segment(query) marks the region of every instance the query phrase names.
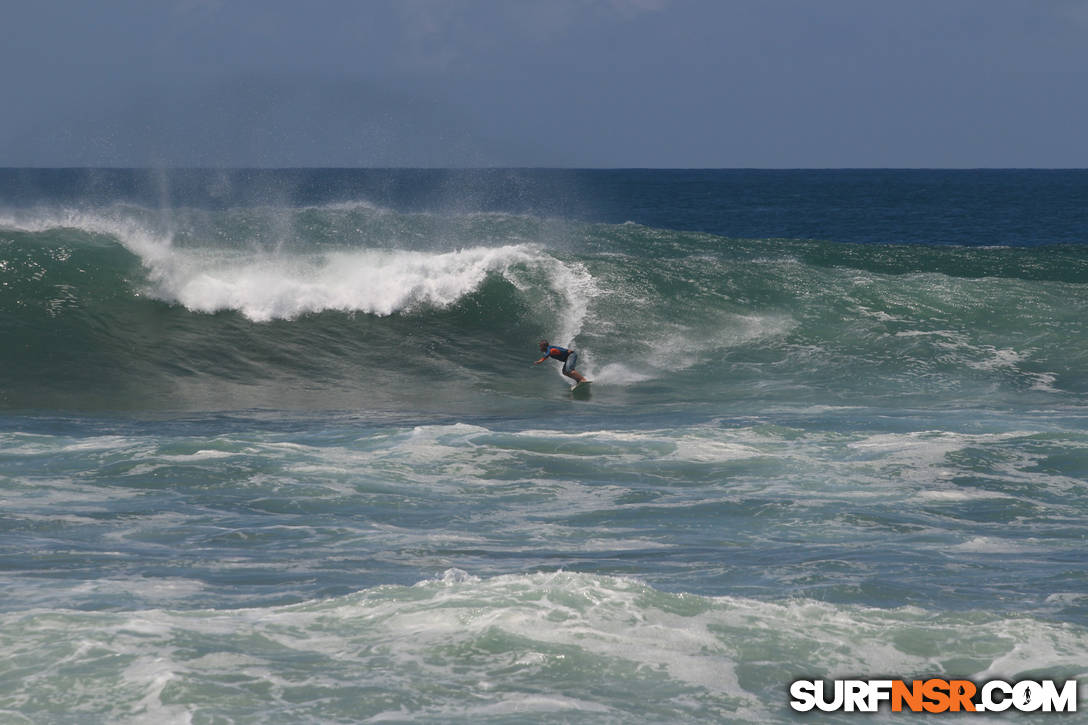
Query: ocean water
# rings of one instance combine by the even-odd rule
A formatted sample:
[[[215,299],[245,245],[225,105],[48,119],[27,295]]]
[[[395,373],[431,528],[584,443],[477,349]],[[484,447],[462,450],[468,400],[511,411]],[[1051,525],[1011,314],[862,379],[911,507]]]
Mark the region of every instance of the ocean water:
[[[1088,678],[1088,171],[216,171],[0,170],[0,723],[776,723],[814,720],[790,711],[788,685],[798,678]],[[533,367],[540,337],[577,349],[591,392],[573,398],[555,362]],[[820,721],[928,721],[928,716],[884,714],[824,716]],[[971,721],[1049,722],[1054,716],[1008,715]]]

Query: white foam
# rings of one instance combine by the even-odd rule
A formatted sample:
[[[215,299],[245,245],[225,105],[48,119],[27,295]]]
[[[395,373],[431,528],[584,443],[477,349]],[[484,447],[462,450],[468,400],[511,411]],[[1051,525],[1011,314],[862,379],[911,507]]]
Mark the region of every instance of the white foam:
[[[985,536],[976,536],[960,544],[951,547],[947,550],[978,554],[1004,554],[1021,553],[1044,550],[1042,547]]]
[[[113,213],[95,213],[72,209],[38,210],[0,216],[0,228],[36,233],[61,228],[76,229],[90,233],[113,237],[147,263],[162,259],[169,254],[171,245],[169,236],[153,230],[138,220],[118,210]]]
[[[58,452],[85,452],[114,450],[132,445],[131,439],[120,436],[95,436],[70,442],[55,437],[16,432],[14,433],[0,434],[0,442],[6,454],[13,455],[54,455]]]
[[[156,457],[160,460],[174,462],[195,462],[205,460],[211,460],[235,457],[240,454],[236,452],[203,449],[190,454],[166,455],[160,455]]]
[[[666,705],[673,718],[755,722],[777,721],[781,693],[793,676],[842,677],[868,672],[908,677],[944,673],[981,679],[1062,668],[1083,674],[1088,637],[1084,627],[980,612],[935,612],[913,607],[885,609],[799,599],[778,601],[663,593],[629,578],[558,572],[479,577],[457,568],[411,587],[381,586],[351,595],[278,607],[205,611],[75,612],[54,610],[0,614],[0,645],[36,672],[34,681],[11,694],[7,706],[26,707],[31,687],[53,707],[80,710],[112,722],[184,722],[226,702],[195,699],[202,685],[227,697],[237,712],[268,718],[270,713],[300,721],[318,719],[357,699],[358,673],[390,694],[388,703],[358,719],[464,719],[473,715],[586,711],[628,720],[640,703],[616,698],[647,681],[672,698]],[[563,683],[589,665],[598,683],[573,693]],[[304,686],[314,694],[305,703],[290,695]],[[81,671],[81,681],[73,688],[67,672]],[[536,684],[529,699],[520,682]]]
[[[601,293],[596,281],[583,264],[576,262],[560,262],[555,259],[553,264],[545,266],[550,288],[555,291],[559,306],[553,312],[554,318],[548,331],[542,331],[542,335],[554,343],[575,349],[579,352],[578,370],[588,378],[596,378],[592,352],[585,347],[578,344],[577,339],[589,314],[590,305]],[[528,290],[530,285],[519,273],[513,272],[506,277],[520,289]],[[556,374],[563,376],[561,367],[555,367]]]
[[[104,594],[113,595],[123,593],[136,597],[142,600],[159,602],[176,601],[184,601],[203,591],[206,585],[197,580],[182,578],[158,578],[138,577],[128,579],[104,578],[87,581],[72,588],[72,593],[83,595],[93,594],[98,595]]]
[[[975,347],[975,351],[987,355],[987,358],[979,360],[965,360],[964,364],[969,367],[980,370],[990,371],[1008,369],[1013,369],[1028,356],[1029,352],[1023,352],[1008,348],[998,348],[991,345],[981,345]]]
[[[636,383],[652,379],[656,376],[655,375],[643,372],[639,372],[631,369],[621,363],[609,363],[593,374],[593,380],[599,382],[621,385]]]
[[[927,491],[920,491],[914,494],[917,499],[926,501],[937,502],[959,502],[995,498],[1010,498],[1004,494],[982,490],[929,490]]]
[[[301,209],[352,212],[360,211],[377,213],[382,214],[389,214],[393,213],[391,209],[361,199],[336,202],[330,202],[325,204],[309,205],[299,208]]]
[[[592,276],[578,263],[562,262],[530,243],[470,247],[448,252],[363,248],[350,248],[312,252],[247,248],[231,249],[173,245],[172,231],[153,229],[122,209],[98,213],[64,209],[0,216],[0,227],[36,232],[57,228],[72,228],[113,237],[139,258],[148,272],[149,284],[143,292],[152,297],[207,314],[232,309],[257,322],[295,318],[301,315],[329,310],[385,316],[422,307],[445,308],[478,288],[488,274],[500,274],[524,289],[526,270],[537,278],[542,270],[562,304],[556,312],[555,335],[571,341],[580,333],[590,302],[597,292]],[[341,208],[375,210],[366,202],[350,202]]]
[[[667,374],[705,363],[725,350],[769,338],[783,337],[796,327],[798,323],[787,315],[770,314],[760,315],[743,315],[728,313],[719,313],[697,327],[679,324],[663,328],[652,350],[646,355],[646,359],[654,368]]]
[[[1057,378],[1057,374],[1050,372],[1041,372],[1037,373],[1023,373],[1035,381],[1029,386],[1034,390],[1051,393],[1058,393],[1062,391],[1056,386]]]
[[[210,313],[225,310],[238,310],[252,320],[291,319],[304,314],[328,310],[357,311],[383,316],[424,306],[446,307],[477,288],[489,272],[505,273],[514,264],[542,262],[543,256],[527,246],[507,246],[495,248],[477,248],[444,253],[363,249],[304,256],[179,250],[150,264],[153,295],[179,303],[191,310]]]
[[[179,676],[171,659],[158,656],[143,656],[135,659],[122,673],[123,681],[144,692],[143,697],[136,703],[130,706],[132,715],[124,720],[134,725],[189,725],[192,721],[188,706],[182,705],[168,705],[162,702],[162,694],[167,685]]]

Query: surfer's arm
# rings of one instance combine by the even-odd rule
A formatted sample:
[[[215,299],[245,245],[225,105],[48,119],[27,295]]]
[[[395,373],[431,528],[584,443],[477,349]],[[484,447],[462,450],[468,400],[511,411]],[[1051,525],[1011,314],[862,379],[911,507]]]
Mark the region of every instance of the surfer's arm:
[[[545,355],[545,356],[535,361],[533,364],[536,365],[540,364],[545,361],[551,357],[549,355]]]

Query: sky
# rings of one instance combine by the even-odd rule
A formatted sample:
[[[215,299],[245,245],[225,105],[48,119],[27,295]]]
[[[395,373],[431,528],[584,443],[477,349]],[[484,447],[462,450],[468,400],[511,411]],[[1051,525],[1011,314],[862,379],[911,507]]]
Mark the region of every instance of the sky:
[[[1088,0],[96,0],[2,0],[0,35],[0,166],[275,167],[485,167],[502,166],[662,168],[1088,168]]]

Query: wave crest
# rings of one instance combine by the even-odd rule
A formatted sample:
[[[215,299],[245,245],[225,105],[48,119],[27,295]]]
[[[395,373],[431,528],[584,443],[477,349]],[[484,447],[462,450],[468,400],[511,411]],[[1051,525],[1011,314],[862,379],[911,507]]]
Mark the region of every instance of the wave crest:
[[[163,259],[150,262],[149,294],[165,301],[178,303],[193,311],[209,313],[236,309],[251,320],[293,319],[305,314],[330,310],[365,313],[383,316],[424,307],[445,308],[477,289],[490,272],[508,276],[514,266],[545,263],[545,256],[528,246],[512,245],[496,248],[481,247],[444,253],[366,249],[329,252],[316,255],[251,255],[215,250],[179,250]]]

